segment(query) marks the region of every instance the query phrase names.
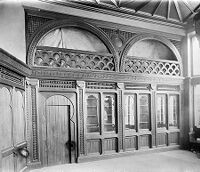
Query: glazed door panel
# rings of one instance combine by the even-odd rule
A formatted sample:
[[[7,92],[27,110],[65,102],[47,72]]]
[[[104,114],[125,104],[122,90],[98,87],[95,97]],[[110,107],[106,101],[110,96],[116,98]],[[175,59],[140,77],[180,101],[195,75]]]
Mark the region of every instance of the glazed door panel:
[[[56,95],[51,97],[46,101],[46,136],[47,156],[47,164],[50,165],[56,164],[69,163],[70,162],[71,154],[69,147],[68,149],[66,143],[70,141],[70,124],[69,120],[70,116],[70,107],[68,104],[68,100],[65,96]]]

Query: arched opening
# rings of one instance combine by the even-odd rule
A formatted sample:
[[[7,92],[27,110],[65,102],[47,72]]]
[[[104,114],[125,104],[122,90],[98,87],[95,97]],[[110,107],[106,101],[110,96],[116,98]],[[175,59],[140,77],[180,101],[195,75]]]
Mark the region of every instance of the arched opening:
[[[166,45],[161,42],[157,40],[151,39],[146,39],[137,42],[131,46],[127,53],[127,56],[136,57],[144,58],[146,59],[163,60],[168,60],[177,61],[177,60],[174,54]]]
[[[37,35],[33,39],[31,44],[29,48],[28,57],[28,61],[29,65],[33,66],[54,67],[59,67],[69,69],[76,69],[99,70],[116,71],[118,64],[115,50],[111,42],[103,32],[97,28],[91,25],[81,22],[63,21],[63,23],[60,21],[56,23],[50,23],[39,31]]]
[[[139,35],[135,37],[132,38],[127,44],[122,52],[121,57],[120,71],[125,72],[133,73],[154,74],[162,75],[179,76],[181,75],[182,68],[181,63],[181,58],[179,53],[175,46],[169,41],[161,37],[157,36],[148,35],[144,34],[146,35]]]

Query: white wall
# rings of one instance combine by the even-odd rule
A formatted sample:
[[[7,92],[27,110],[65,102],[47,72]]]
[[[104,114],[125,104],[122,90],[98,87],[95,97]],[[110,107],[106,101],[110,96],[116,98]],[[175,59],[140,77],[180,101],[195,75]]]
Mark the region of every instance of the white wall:
[[[4,49],[6,51],[19,59],[24,62],[26,62],[26,54],[25,35],[25,17],[23,8],[19,0],[1,0],[0,3],[0,48]]]

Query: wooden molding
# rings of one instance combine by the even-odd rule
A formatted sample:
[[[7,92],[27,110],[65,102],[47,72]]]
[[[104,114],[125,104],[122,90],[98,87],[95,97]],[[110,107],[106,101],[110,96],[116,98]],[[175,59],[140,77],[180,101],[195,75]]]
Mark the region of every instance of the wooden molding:
[[[0,65],[4,66],[4,67],[9,69],[10,70],[11,70],[20,75],[25,76],[31,75],[31,71],[29,67],[24,63],[22,62],[18,59],[4,50],[0,48]]]

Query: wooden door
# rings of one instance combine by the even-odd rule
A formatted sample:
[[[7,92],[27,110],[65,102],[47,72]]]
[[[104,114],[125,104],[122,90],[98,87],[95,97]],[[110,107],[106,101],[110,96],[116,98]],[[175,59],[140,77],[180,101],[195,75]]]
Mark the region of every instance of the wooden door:
[[[67,142],[69,143],[71,138],[70,131],[70,120],[69,122],[70,116],[70,105],[68,105],[68,101],[69,101],[66,97],[59,95],[54,95],[46,100],[46,136],[47,156],[47,165],[61,164],[70,162],[71,154],[70,148],[68,148],[66,144]]]

